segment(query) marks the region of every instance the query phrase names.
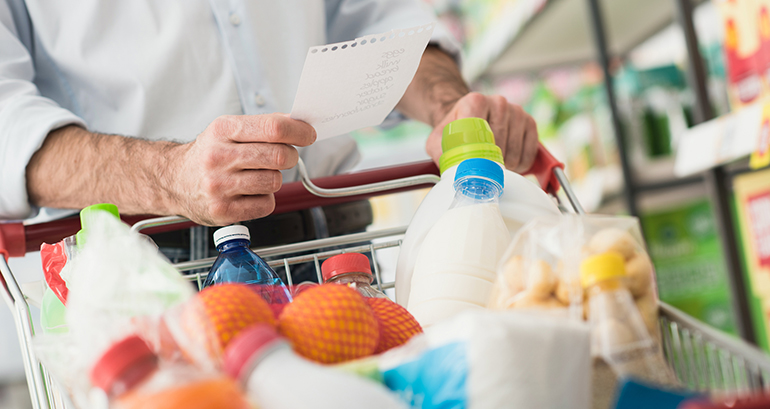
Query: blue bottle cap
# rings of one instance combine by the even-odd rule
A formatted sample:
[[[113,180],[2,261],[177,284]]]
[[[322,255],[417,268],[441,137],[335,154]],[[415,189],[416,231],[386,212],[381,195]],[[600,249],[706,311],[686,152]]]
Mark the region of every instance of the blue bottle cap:
[[[488,159],[478,158],[474,158],[470,159],[467,159],[460,163],[456,171],[455,180],[471,176],[478,176],[490,179],[498,184],[502,187],[504,187],[504,174],[502,169],[499,164]]]

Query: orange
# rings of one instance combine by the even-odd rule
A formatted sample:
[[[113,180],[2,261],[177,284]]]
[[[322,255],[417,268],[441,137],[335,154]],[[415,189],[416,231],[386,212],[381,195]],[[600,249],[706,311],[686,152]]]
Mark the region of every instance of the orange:
[[[216,350],[209,352],[218,357],[230,341],[244,329],[259,323],[266,323],[276,328],[276,320],[271,308],[261,296],[247,285],[235,283],[226,283],[209,287],[201,291],[183,312],[185,327],[192,338],[204,341],[208,334],[201,334],[201,332],[213,332],[212,336],[214,339],[211,343],[219,345],[209,345]]]
[[[390,349],[404,344],[415,335],[423,332],[422,328],[415,318],[404,308],[388,299],[382,298],[367,298],[366,300],[374,312],[378,320],[380,327],[380,336],[378,345],[375,351],[376,354],[386,351]]]
[[[292,303],[285,307],[279,319],[279,332],[290,340],[295,351],[306,358],[322,363],[338,363],[371,355],[377,347],[379,335],[379,325],[374,313],[365,300],[357,291],[346,286],[331,284],[309,288],[298,295]]]

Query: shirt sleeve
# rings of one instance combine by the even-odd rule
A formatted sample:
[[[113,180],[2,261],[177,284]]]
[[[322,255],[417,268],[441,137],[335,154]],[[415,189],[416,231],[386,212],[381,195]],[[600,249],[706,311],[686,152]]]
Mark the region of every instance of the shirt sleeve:
[[[0,1],[0,220],[17,219],[24,219],[34,214],[35,210],[30,204],[26,187],[26,166],[33,155],[41,146],[50,131],[69,124],[75,124],[85,127],[85,122],[73,113],[61,107],[53,101],[41,96],[33,81],[35,71],[31,55],[20,40],[8,2]]]
[[[437,17],[433,11],[428,5],[419,0],[389,0],[385,1],[371,0],[326,0],[327,28],[328,42],[338,42],[351,40],[365,35],[382,33],[398,28],[407,28],[438,21]],[[438,23],[434,28],[430,43],[436,45],[455,59],[459,64],[461,51],[460,45],[443,25]]]

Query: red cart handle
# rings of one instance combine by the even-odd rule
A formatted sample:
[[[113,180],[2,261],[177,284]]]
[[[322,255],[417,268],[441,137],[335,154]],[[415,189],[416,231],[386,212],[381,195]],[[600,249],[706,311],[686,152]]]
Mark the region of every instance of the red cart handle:
[[[538,143],[538,148],[537,155],[533,164],[530,169],[523,173],[525,175],[534,175],[537,179],[542,189],[548,193],[554,195],[558,192],[560,185],[554,172],[554,168],[559,168],[564,169],[565,165],[559,161],[546,149],[542,143]]]
[[[16,257],[23,256],[25,252],[38,251],[42,242],[53,243],[77,232],[80,228],[79,218],[75,216],[41,224],[24,226],[20,223],[0,224],[0,253],[6,257]],[[312,182],[320,187],[328,189],[363,185],[427,174],[439,175],[438,167],[431,161],[402,165],[316,179]],[[369,198],[374,196],[394,193],[431,186],[430,184],[412,186],[346,197],[319,197],[307,191],[300,181],[283,185],[275,195],[276,206],[273,214],[285,213],[320,206],[324,206]],[[564,168],[563,164],[554,158],[541,143],[535,162],[525,175],[534,175],[544,190],[553,194],[559,189],[560,185],[553,172],[555,168]],[[194,226],[192,222],[149,228],[143,231],[149,234],[159,233]],[[125,222],[131,224],[156,216],[122,216]]]

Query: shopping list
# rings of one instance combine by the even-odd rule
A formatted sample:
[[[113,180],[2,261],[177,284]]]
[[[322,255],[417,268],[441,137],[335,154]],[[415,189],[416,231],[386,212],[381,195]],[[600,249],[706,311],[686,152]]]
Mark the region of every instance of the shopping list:
[[[405,92],[415,74],[436,23],[405,29],[396,29],[386,33],[361,37],[355,40],[309,48],[291,114],[292,118],[307,122],[315,128],[318,140],[343,134],[366,127],[379,125],[394,108]]]

